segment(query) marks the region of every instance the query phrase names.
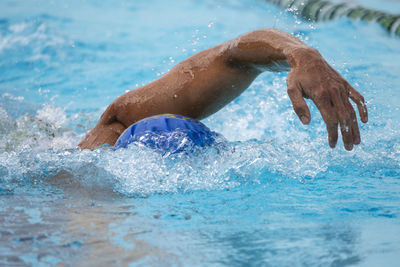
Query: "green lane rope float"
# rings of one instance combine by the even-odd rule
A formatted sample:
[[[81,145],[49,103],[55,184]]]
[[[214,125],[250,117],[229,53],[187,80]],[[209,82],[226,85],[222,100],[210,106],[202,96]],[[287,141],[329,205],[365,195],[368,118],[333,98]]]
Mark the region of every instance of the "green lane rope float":
[[[265,0],[282,7],[309,21],[326,21],[341,17],[347,17],[353,19],[358,19],[364,21],[374,21],[378,23],[389,32],[397,36],[400,36],[400,15],[395,15],[376,10],[365,8],[361,6],[356,6],[344,3],[332,3],[328,1],[318,0]]]

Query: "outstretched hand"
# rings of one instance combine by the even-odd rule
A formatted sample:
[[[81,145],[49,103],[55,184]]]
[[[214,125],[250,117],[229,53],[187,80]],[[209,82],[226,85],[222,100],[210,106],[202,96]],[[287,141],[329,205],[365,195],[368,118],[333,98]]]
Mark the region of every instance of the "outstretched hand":
[[[349,97],[357,105],[361,121],[365,124],[368,120],[368,115],[367,110],[363,96],[357,91],[330,66],[315,49],[297,50],[291,58],[291,70],[287,79],[287,90],[295,111],[303,124],[309,124],[311,117],[310,112],[304,98],[310,98],[315,104],[319,110],[326,124],[328,134],[328,138],[330,147],[335,148],[338,137],[338,123],[340,125],[343,141],[346,150],[352,150],[354,145],[358,145],[361,141],[356,114],[349,100]]]

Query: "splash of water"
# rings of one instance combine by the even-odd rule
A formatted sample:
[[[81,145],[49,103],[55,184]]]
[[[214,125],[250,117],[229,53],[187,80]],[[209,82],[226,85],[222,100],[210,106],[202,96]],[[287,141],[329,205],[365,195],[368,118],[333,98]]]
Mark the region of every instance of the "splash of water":
[[[296,179],[302,181],[323,177],[332,170],[344,172],[360,172],[364,169],[373,170],[378,177],[394,171],[400,166],[400,148],[397,141],[400,137],[392,130],[392,135],[378,136],[372,131],[366,134],[366,139],[371,139],[369,143],[356,147],[354,152],[345,152],[341,147],[333,150],[326,147],[324,123],[318,121],[317,110],[311,109],[315,121],[307,128],[301,127],[292,110],[284,89],[282,78],[278,78],[270,85],[261,81],[256,84],[238,100],[219,113],[205,121],[210,128],[224,134],[231,142],[221,137],[215,145],[189,153],[161,154],[139,144],[132,144],[129,148],[115,151],[105,147],[90,151],[81,151],[75,146],[83,136],[70,129],[75,122],[74,115],[68,117],[62,109],[47,104],[38,109],[34,115],[23,114],[14,119],[5,108],[0,108],[1,119],[0,148],[0,169],[3,185],[13,188],[13,181],[29,182],[43,180],[52,182],[63,181],[89,191],[101,190],[120,194],[142,196],[157,193],[169,193],[199,190],[223,190],[249,183],[263,183],[271,179]],[[260,97],[256,105],[250,103],[249,98]],[[386,165],[382,166],[377,154],[385,159]],[[389,132],[394,126],[388,122],[385,126]],[[178,136],[177,141],[187,142]]]

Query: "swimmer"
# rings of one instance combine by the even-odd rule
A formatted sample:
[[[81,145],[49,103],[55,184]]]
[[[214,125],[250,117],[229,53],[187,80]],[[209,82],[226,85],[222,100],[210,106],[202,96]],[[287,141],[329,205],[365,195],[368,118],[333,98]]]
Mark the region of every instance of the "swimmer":
[[[287,80],[287,92],[291,100],[295,112],[303,124],[308,124],[311,119],[310,112],[304,98],[310,98],[318,108],[327,127],[329,146],[334,148],[337,142],[339,124],[345,149],[352,150],[354,145],[358,145],[361,141],[359,129],[355,112],[349,98],[357,105],[361,121],[365,123],[369,120],[363,96],[357,91],[328,64],[316,49],[309,47],[292,35],[275,29],[262,29],[249,32],[234,39],[198,53],[181,62],[160,78],[148,84],[124,94],[113,101],[104,112],[96,125],[79,144],[80,149],[91,149],[105,144],[114,145],[119,137],[129,126],[138,121],[151,116],[165,113],[182,115],[199,120],[212,115],[241,94],[244,90],[248,88],[255,78],[264,71],[290,71]]]

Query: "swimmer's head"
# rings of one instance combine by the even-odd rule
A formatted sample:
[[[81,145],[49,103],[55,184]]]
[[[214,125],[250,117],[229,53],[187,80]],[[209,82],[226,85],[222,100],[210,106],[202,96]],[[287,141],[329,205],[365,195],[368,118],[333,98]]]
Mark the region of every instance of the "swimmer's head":
[[[133,124],[122,133],[115,145],[115,149],[124,148],[128,147],[128,145],[135,142],[144,145],[162,153],[177,153],[190,150],[195,147],[204,147],[212,144],[215,140],[216,134],[199,121],[180,115],[165,114],[163,115],[158,115],[143,119]]]

